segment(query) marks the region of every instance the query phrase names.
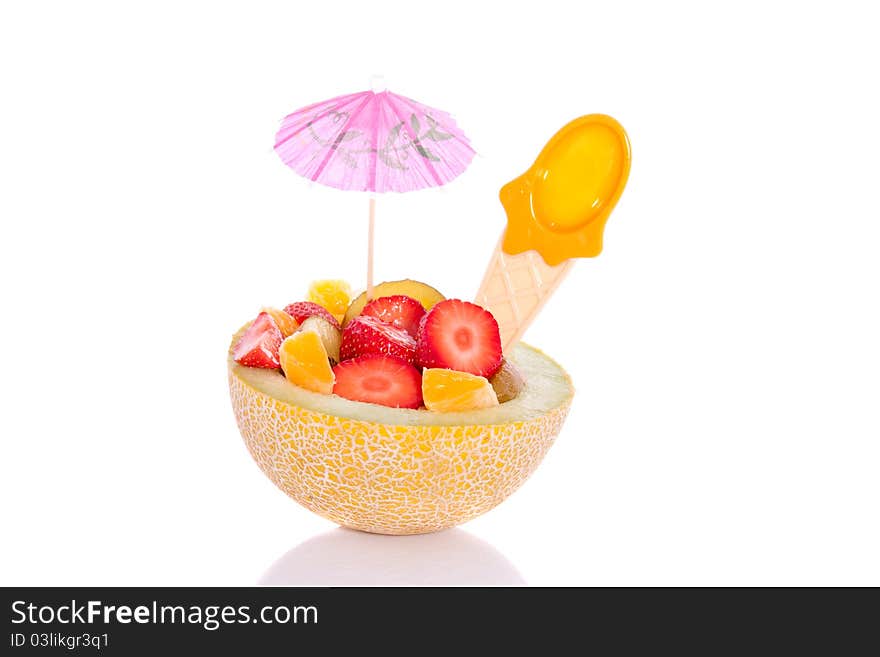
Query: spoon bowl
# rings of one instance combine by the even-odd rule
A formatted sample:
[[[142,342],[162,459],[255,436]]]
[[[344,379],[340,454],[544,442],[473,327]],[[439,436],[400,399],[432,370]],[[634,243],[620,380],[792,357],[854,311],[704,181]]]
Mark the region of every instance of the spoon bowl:
[[[503,244],[505,253],[513,254],[536,249],[550,266],[575,257],[592,257],[601,252],[604,225],[623,191],[629,174],[631,157],[629,140],[622,126],[614,118],[600,114],[591,114],[576,119],[559,130],[544,147],[532,165],[526,172],[503,187],[500,196],[508,216],[508,227]]]

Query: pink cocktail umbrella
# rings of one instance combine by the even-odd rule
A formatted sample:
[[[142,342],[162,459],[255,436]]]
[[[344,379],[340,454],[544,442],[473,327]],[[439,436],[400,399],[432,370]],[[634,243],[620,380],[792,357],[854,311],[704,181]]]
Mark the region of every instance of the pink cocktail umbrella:
[[[462,173],[475,155],[467,138],[449,114],[385,90],[372,90],[337,97],[302,108],[285,117],[275,139],[275,151],[284,163],[309,180],[341,189],[371,192],[369,203],[368,260],[367,285],[368,296],[372,297],[373,279],[373,239],[375,216],[375,193],[402,192],[444,185]]]

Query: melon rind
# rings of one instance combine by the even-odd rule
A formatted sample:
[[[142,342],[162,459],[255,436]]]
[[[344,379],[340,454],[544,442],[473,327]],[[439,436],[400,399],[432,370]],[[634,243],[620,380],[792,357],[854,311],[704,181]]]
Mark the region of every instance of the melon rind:
[[[461,413],[435,413],[423,410],[395,409],[314,393],[289,383],[278,371],[244,367],[228,359],[230,395],[239,430],[253,459],[274,484],[306,508],[342,526],[379,534],[415,534],[435,531],[461,524],[493,508],[517,489],[536,468],[559,433],[573,398],[572,382],[559,365],[538,350],[520,343],[508,354],[526,379],[525,388],[515,400],[491,408]]]

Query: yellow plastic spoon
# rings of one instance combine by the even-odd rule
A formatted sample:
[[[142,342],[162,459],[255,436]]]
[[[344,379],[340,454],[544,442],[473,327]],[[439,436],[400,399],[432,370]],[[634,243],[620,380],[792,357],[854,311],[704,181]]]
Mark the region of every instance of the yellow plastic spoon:
[[[570,269],[574,258],[593,257],[601,253],[604,227],[625,186],[630,169],[631,155],[629,140],[622,126],[613,118],[600,114],[591,114],[571,121],[553,136],[526,172],[501,188],[500,198],[507,215],[507,228],[491,259],[476,299],[477,303],[490,310],[498,322],[505,351],[520,338]]]

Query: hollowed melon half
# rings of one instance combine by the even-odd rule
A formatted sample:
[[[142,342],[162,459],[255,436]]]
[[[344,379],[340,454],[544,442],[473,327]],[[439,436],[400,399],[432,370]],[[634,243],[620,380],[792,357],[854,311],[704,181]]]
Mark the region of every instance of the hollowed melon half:
[[[469,412],[445,413],[385,407],[314,393],[287,382],[280,372],[241,366],[228,357],[229,383],[233,409],[246,446],[263,472],[284,492],[310,510],[341,525],[368,532],[387,534],[415,534],[435,531],[463,523],[495,507],[521,485],[535,469],[559,433],[573,397],[572,381],[560,366],[538,350],[520,343],[508,355],[525,377],[525,388],[516,399],[492,408]]]

